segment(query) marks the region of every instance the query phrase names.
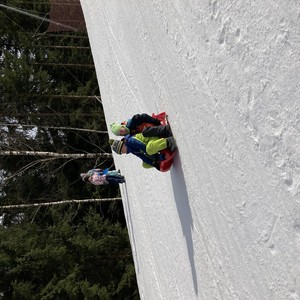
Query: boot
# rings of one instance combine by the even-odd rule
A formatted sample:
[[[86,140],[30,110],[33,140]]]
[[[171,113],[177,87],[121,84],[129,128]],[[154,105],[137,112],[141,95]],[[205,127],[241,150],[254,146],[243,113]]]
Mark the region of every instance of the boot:
[[[174,137],[168,137],[167,139],[167,143],[168,147],[171,151],[175,151],[177,149],[177,145],[175,140]]]

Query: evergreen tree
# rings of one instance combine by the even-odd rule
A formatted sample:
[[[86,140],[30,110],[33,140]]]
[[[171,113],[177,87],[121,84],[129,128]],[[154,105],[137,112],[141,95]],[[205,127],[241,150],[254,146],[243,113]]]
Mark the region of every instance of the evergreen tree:
[[[62,207],[58,209],[41,209],[34,215],[34,223],[21,216],[19,220],[12,226],[6,227],[0,226],[0,290],[5,298],[26,299],[85,299],[133,299],[138,299],[134,269],[128,241],[127,229],[119,223],[112,223],[108,220],[101,217],[90,208],[83,218],[79,217],[73,209]]]
[[[1,101],[0,124],[19,124],[20,126],[0,126],[0,151],[45,151],[59,153],[103,153],[110,152],[107,134],[62,130],[57,127],[107,130],[103,110],[99,101],[100,93],[94,68],[86,67],[94,64],[87,36],[81,33],[53,34],[45,33],[48,24],[13,11],[1,9],[0,20],[0,70]],[[116,201],[111,203],[95,203],[34,209],[30,208],[6,211],[0,211],[0,294],[2,299],[139,299],[122,203]],[[80,173],[94,167],[112,167],[114,162],[111,158],[96,160],[77,159],[57,160],[20,155],[0,157],[0,204],[31,203],[75,199],[119,197],[119,189],[114,186],[97,187],[84,183],[80,178]],[[50,9],[50,3],[46,1],[7,0],[1,3],[29,11],[40,16],[46,16]],[[34,130],[21,126],[35,124]],[[95,95],[99,98],[86,98]]]

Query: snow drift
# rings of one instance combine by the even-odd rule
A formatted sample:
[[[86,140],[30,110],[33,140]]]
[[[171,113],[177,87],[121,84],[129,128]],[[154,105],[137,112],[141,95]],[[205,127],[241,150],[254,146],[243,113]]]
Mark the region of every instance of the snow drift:
[[[300,6],[297,0],[265,1],[226,1],[104,0],[99,1],[81,0],[89,35],[107,122],[123,121],[136,113],[167,112],[179,148],[172,170],[167,173],[143,169],[138,157],[114,155],[116,165],[126,177],[127,182],[121,189],[141,299],[273,299],[300,299],[300,215],[299,206],[300,184],[300,92],[299,72],[300,68]]]

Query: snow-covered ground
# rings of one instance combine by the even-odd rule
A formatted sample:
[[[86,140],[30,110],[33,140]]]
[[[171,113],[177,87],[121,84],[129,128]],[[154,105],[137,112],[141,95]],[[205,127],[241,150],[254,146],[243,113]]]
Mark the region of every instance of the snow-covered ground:
[[[203,1],[189,0],[81,0],[87,25],[107,122],[123,121],[136,113],[167,112],[179,148],[172,170],[167,173],[143,169],[138,157],[114,155],[116,165],[126,177],[127,182],[121,189],[141,298],[153,300],[161,299],[286,300],[300,299],[300,79],[300,0],[207,0]]]

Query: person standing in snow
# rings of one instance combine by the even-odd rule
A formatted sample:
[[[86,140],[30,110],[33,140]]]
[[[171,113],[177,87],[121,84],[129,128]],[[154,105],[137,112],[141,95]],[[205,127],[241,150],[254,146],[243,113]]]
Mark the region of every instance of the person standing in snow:
[[[172,152],[177,148],[176,143],[174,137],[163,138],[155,137],[146,137],[141,133],[133,135],[127,135],[121,140],[115,140],[111,139],[110,142],[113,151],[118,154],[132,154],[140,158],[143,162],[142,166],[145,168],[150,168],[154,167],[160,171],[160,161],[164,160],[163,154],[159,153],[160,151],[169,148]]]
[[[116,184],[123,183],[126,181],[125,180],[124,176],[120,175],[118,170],[117,172],[117,170],[108,171],[100,169],[92,169],[85,173],[81,173],[80,175],[83,181],[88,182],[94,185],[101,185]]]
[[[139,133],[143,133],[143,137],[162,137],[166,138],[172,136],[172,133],[169,125],[162,125],[160,120],[150,116],[150,115],[144,113],[142,114],[137,114],[127,121],[125,121],[120,124],[116,123],[112,123],[110,126],[111,131],[117,136],[125,136],[129,134],[132,135]]]

